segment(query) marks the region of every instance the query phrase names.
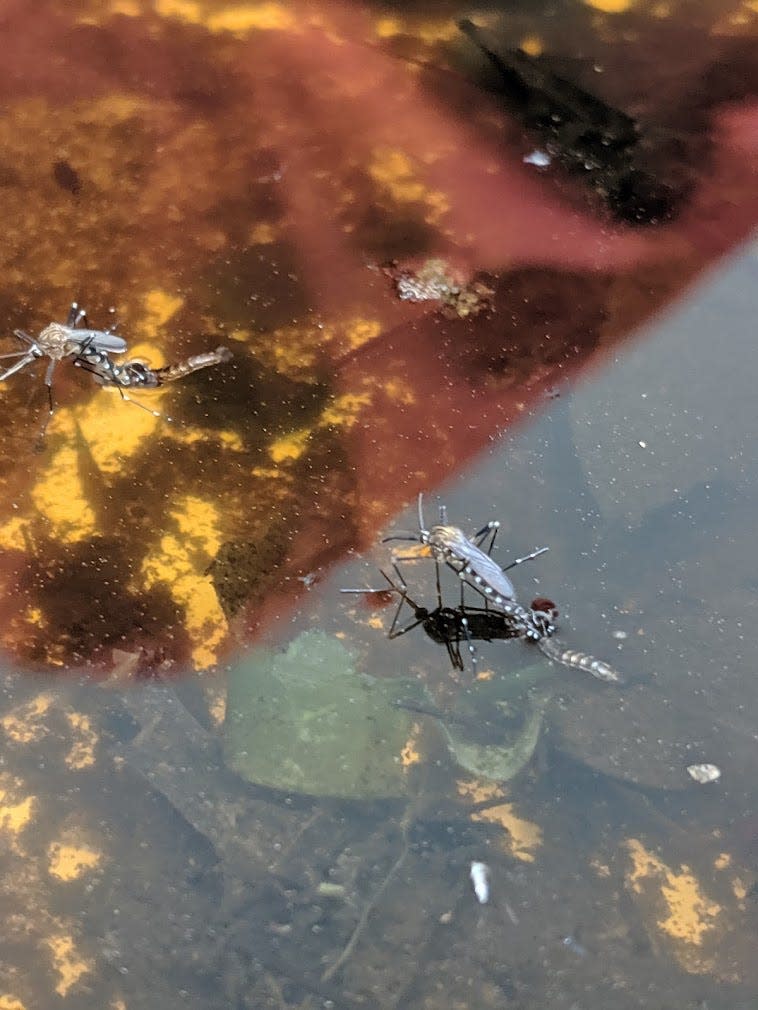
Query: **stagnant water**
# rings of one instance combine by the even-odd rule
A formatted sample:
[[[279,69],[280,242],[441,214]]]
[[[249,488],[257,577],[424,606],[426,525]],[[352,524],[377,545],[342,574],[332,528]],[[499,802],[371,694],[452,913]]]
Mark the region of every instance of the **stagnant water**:
[[[4,353],[18,350],[15,328],[35,336],[77,299],[97,330],[119,324],[126,355],[157,368],[224,345],[234,358],[155,390],[121,397],[68,354],[55,368],[51,417],[42,360],[0,381],[5,426],[0,507],[2,642],[0,817],[3,905],[0,1006],[272,1006],[746,1007],[753,1005],[757,829],[753,784],[754,412],[751,378],[755,128],[754,38],[748,9],[522,9],[478,19],[495,62],[456,27],[460,8],[154,3],[8,5],[1,30],[10,38],[1,74]],[[608,661],[626,677],[618,686],[549,662],[528,642],[458,638],[462,671],[420,625],[388,641],[398,595],[340,595],[340,588],[378,588],[394,557],[416,608],[436,605],[435,566],[409,543],[379,543],[392,529],[415,529],[418,492],[431,523],[440,504],[466,533],[500,521],[494,555],[502,565],[543,545],[550,551],[511,572],[519,602],[545,596],[558,604],[560,642]],[[520,109],[503,90],[501,61],[518,45],[531,57],[532,96]],[[549,117],[589,117],[614,155],[595,164],[595,135]],[[485,862],[491,899],[480,905],[469,876],[472,863]],[[720,779],[698,785],[686,768],[712,763]],[[443,603],[457,608],[461,589],[443,572]],[[621,205],[632,170],[647,180]],[[414,623],[413,606],[404,606],[395,628]]]

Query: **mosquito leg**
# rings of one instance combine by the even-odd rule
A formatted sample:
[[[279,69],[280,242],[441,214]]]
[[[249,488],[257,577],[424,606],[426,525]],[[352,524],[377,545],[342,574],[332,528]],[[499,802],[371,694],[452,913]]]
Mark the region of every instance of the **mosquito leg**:
[[[0,381],[3,381],[20,371],[38,358],[34,353],[28,352],[18,361],[4,372],[0,374]]]
[[[481,547],[489,535],[491,538],[487,547],[483,548],[487,554],[491,554],[493,549],[496,537],[500,527],[500,522],[496,520],[492,520],[470,538],[477,547]]]
[[[460,623],[462,630],[468,649],[471,661],[473,675],[475,679],[477,675],[477,652],[471,635],[467,618],[462,614]]]
[[[463,660],[460,651],[459,640],[451,640],[447,639],[445,642],[446,649],[453,669],[463,672],[464,667]]]
[[[43,434],[43,439],[47,426],[53,415],[54,411],[54,403],[52,389],[52,384],[53,376],[56,364],[57,363],[55,359],[51,359],[46,371],[45,380],[45,384],[47,388],[49,407],[49,414]]]
[[[71,328],[77,327],[82,322],[87,322],[87,316],[85,310],[80,308],[77,302],[73,301],[71,305],[68,316],[66,325]]]

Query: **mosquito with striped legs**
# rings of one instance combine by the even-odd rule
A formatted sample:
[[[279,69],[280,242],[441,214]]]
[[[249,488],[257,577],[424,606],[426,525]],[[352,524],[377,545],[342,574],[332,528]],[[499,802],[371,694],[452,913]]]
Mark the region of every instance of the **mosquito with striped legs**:
[[[457,574],[460,580],[484,598],[488,605],[512,619],[524,636],[536,640],[543,634],[534,624],[530,612],[516,601],[515,587],[505,572],[546,552],[547,548],[540,548],[523,558],[518,559],[505,568],[500,567],[491,555],[500,524],[493,519],[469,539],[460,528],[448,524],[445,505],[440,505],[440,522],[427,530],[423,514],[423,493],[418,495],[418,510],[419,530],[413,533],[397,531],[384,538],[383,542],[403,540],[419,542],[429,548],[435,561],[444,563]],[[483,548],[489,536],[488,546]]]
[[[70,359],[73,365],[91,373],[98,384],[118,388],[124,399],[131,399],[124,394],[124,389],[144,389],[155,388],[184,377],[198,370],[231,360],[232,354],[227,348],[220,347],[213,351],[189,357],[178,363],[155,369],[137,358],[118,363],[112,360],[110,355],[121,355],[127,351],[127,342],[115,332],[115,326],[104,331],[88,328],[86,312],[74,301],[65,323],[51,322],[35,338],[23,330],[15,330],[14,334],[23,346],[21,350],[0,355],[0,360],[13,361],[0,375],[0,382],[4,381],[43,358],[49,359],[44,379],[48,394],[49,414],[42,431],[43,437],[54,411],[52,384],[55,368],[59,361]],[[155,416],[163,416],[137,401],[131,401]]]
[[[498,521],[491,521],[469,539],[460,528],[448,524],[445,506],[440,506],[440,523],[428,529],[424,525],[421,493],[418,499],[419,530],[414,533],[394,532],[382,542],[402,540],[419,542],[429,547],[435,564],[437,605],[432,611],[418,605],[410,598],[407,585],[397,565],[392,563],[398,582],[382,572],[392,591],[401,597],[387,637],[396,638],[421,625],[432,640],[445,645],[453,667],[462,671],[461,642],[466,642],[474,670],[476,666],[475,640],[519,638],[536,645],[551,660],[562,665],[581,670],[606,683],[623,684],[623,676],[609,664],[589,654],[567,648],[554,638],[558,611],[551,599],[536,598],[528,609],[517,602],[514,587],[506,572],[545,553],[548,548],[540,548],[502,569],[491,556],[499,525]],[[457,574],[461,585],[461,604],[453,608],[443,605],[439,565],[443,563]],[[486,601],[484,607],[470,607],[464,600],[464,586],[468,586]],[[414,619],[400,629],[397,625],[406,604],[413,611]],[[371,593],[383,590],[341,590],[350,593]]]

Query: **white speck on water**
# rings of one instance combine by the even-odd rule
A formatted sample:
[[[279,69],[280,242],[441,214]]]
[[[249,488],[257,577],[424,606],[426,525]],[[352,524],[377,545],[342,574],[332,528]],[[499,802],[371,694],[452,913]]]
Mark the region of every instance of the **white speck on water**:
[[[490,895],[489,884],[489,867],[485,863],[478,861],[471,862],[470,873],[470,877],[477,900],[482,904],[488,903]]]
[[[686,770],[692,779],[700,784],[706,784],[717,781],[721,776],[721,771],[715,764],[705,763],[700,764],[695,764],[688,766]]]
[[[537,149],[536,149],[523,157],[523,163],[533,165],[539,168],[547,168],[551,163],[551,157],[547,152]]]

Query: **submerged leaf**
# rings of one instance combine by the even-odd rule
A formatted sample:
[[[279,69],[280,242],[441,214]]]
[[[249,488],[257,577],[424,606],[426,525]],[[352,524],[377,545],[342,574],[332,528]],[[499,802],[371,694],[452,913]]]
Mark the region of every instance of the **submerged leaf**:
[[[412,715],[392,704],[399,696],[414,692],[413,682],[376,679],[357,673],[355,655],[337,639],[317,629],[301,633],[283,653],[264,649],[253,650],[229,672],[225,745],[228,765],[244,778],[256,784],[315,795],[355,798],[403,796],[407,789],[407,773],[400,756],[411,734]]]

